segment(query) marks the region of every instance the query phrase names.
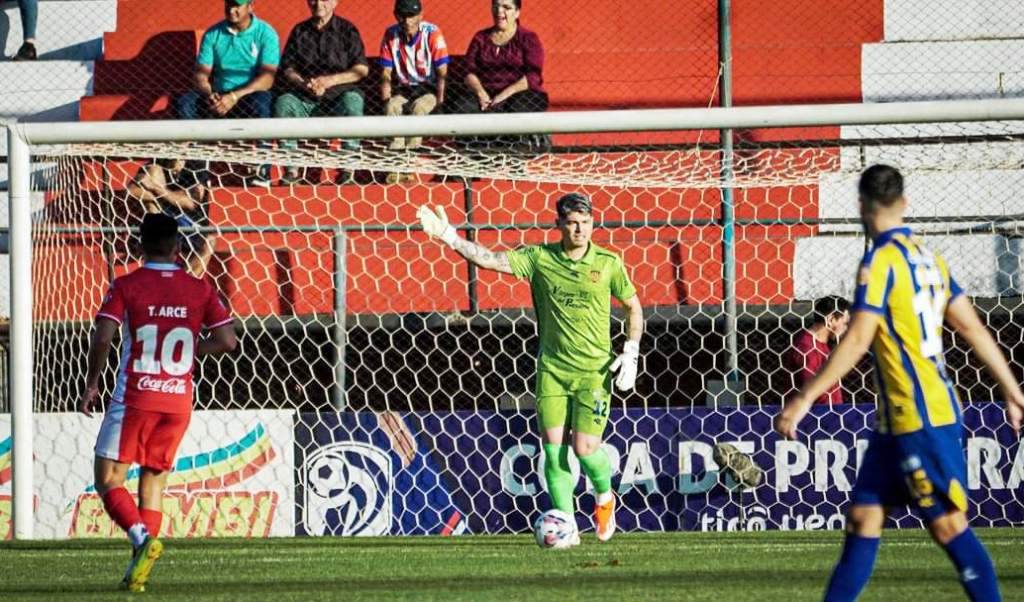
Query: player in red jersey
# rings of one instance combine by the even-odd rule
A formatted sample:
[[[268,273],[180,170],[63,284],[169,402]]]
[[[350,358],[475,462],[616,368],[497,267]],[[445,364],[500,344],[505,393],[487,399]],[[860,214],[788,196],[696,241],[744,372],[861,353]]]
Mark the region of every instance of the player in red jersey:
[[[143,267],[113,281],[98,313],[90,344],[85,391],[79,409],[89,417],[99,395],[99,378],[106,362],[115,333],[123,325],[122,347],[115,388],[101,425],[95,449],[95,486],[110,517],[127,533],[134,551],[122,584],[132,591],[143,591],[152,567],[164,548],[157,538],[162,520],[161,504],[163,491],[179,444],[189,423],[193,397],[192,373],[196,356],[228,352],[237,346],[233,321],[212,283],[192,277],[176,263],[180,248],[177,222],[164,214],[147,214],[140,228],[145,261]],[[138,507],[124,485],[130,464],[141,465]],[[200,340],[199,333],[206,328],[211,335]]]

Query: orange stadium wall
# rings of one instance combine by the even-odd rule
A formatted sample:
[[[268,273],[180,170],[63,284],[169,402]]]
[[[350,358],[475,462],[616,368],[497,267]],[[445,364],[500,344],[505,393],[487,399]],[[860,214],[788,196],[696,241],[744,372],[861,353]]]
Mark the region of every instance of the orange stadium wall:
[[[589,0],[576,11],[571,2],[526,2],[521,23],[539,33],[546,50],[545,82],[555,110],[717,105],[717,3]],[[734,103],[747,104],[860,101],[860,45],[882,39],[884,0],[815,2],[733,0]],[[119,0],[117,30],[105,36],[105,60],[97,62],[93,97],[82,99],[82,120],[168,118],[169,94],[189,88],[199,34],[222,17],[222,2],[156,3],[140,0]],[[306,238],[298,251],[286,235],[261,239],[240,235],[220,237],[212,272],[238,315],[300,314],[332,311],[330,237]],[[412,222],[410,195],[447,206],[454,220],[463,219],[460,188],[430,183],[411,190],[373,184],[335,188],[331,204],[302,200],[325,197],[298,189],[261,192],[228,189],[215,191],[209,217],[214,223],[291,225],[299,222],[365,223],[368,216],[381,223]],[[596,239],[625,254],[646,305],[721,302],[720,234],[716,228],[687,227],[639,231],[623,228],[600,233]],[[350,239],[348,308],[351,313],[433,310],[439,299],[450,299],[454,309],[469,309],[464,264],[455,263],[447,273],[436,273],[441,250],[427,245],[422,269],[399,275],[380,253],[410,240],[408,235],[361,234]],[[784,303],[792,298],[791,266],[796,238],[815,234],[814,228],[750,227],[738,231],[737,256],[741,268],[737,288],[741,303]],[[609,219],[716,218],[719,191],[593,191]],[[524,220],[524,208],[534,206],[537,221],[551,220],[548,204],[557,187],[537,185],[524,194],[514,184],[498,182],[475,195],[479,223]],[[813,187],[747,191],[738,198],[737,217],[793,218],[817,216],[817,189]],[[490,24],[489,1],[426,1],[425,17],[443,27],[452,54],[461,56],[474,32]],[[339,4],[338,13],[358,25],[370,57],[376,56],[381,32],[392,22],[390,1]],[[481,273],[479,307],[484,310],[529,305],[526,285]],[[256,13],[276,27],[283,45],[293,25],[309,15],[304,0],[256,0]],[[85,292],[85,282],[106,271],[99,252],[76,248],[74,261],[83,277],[51,285]],[[738,132],[744,140],[837,136],[836,128]],[[43,308],[42,315],[57,319],[87,319],[99,301],[94,288],[72,317],[64,307]],[[501,236],[507,244],[543,240],[543,231]],[[102,186],[123,189],[124,182],[83,176],[86,190]],[[497,242],[497,235],[483,234],[481,241]],[[117,171],[130,178],[131,168]]]

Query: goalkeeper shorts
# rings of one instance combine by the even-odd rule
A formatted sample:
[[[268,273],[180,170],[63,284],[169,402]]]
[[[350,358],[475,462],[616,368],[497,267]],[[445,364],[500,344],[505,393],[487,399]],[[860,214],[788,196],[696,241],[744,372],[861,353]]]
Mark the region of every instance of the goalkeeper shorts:
[[[610,407],[612,378],[610,371],[583,373],[573,373],[543,370],[537,372],[536,389],[539,428],[543,431],[558,427],[569,428],[573,431],[602,437],[608,421]]]

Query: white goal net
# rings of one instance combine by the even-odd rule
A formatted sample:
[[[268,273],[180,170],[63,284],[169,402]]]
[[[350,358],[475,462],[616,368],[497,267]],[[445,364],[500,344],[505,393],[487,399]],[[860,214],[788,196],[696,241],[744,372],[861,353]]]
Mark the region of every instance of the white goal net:
[[[344,150],[335,139],[301,139],[295,147],[270,140],[68,144],[32,149],[32,240],[36,537],[91,537],[117,534],[91,487],[91,449],[100,421],[73,414],[83,384],[90,323],[111,280],[139,265],[135,232],[145,211],[167,211],[183,223],[189,268],[214,282],[237,320],[241,343],[236,353],[199,362],[195,413],[165,498],[164,536],[253,536],[501,533],[525,531],[547,506],[532,390],[538,334],[526,283],[474,269],[414,226],[419,205],[442,206],[464,235],[501,250],[555,239],[553,200],[577,190],[594,199],[597,242],[622,255],[643,302],[646,324],[637,390],[616,399],[606,441],[621,501],[617,523],[625,530],[837,529],[873,419],[875,394],[867,365],[843,382],[844,405],[816,407],[797,441],[786,442],[771,433],[771,419],[793,387],[792,339],[810,323],[812,302],[827,295],[852,296],[853,276],[864,246],[856,208],[856,177],[870,163],[900,166],[906,177],[912,225],[949,263],[1020,375],[1024,364],[1024,264],[1022,258],[1024,122],[996,121],[736,130],[734,151],[723,154],[718,130],[429,138],[419,151],[388,151],[388,139],[362,139],[360,151]],[[1024,454],[1002,422],[998,393],[974,359],[950,336],[948,362],[966,410],[972,522],[983,526],[1020,524]],[[733,443],[766,472],[757,487],[742,487],[714,459],[715,443]],[[0,414],[0,513],[10,508],[10,423]],[[580,526],[593,503],[583,476],[577,486]],[[102,382],[105,400],[113,387],[113,358]],[[737,311],[733,320],[723,299],[734,286]],[[617,308],[611,330],[617,348],[623,339]],[[919,525],[911,515],[898,514],[898,526]],[[0,531],[10,536],[9,516],[0,516]],[[735,260],[735,281],[727,282],[729,257]],[[737,340],[735,361],[728,343],[731,328]]]

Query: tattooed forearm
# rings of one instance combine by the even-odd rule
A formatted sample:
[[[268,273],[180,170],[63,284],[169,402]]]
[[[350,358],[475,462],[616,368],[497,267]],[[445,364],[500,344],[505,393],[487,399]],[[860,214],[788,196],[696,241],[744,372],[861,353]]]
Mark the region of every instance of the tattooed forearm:
[[[476,265],[482,268],[508,273],[512,272],[508,257],[506,253],[493,251],[464,238],[458,238],[451,247],[467,260]]]

